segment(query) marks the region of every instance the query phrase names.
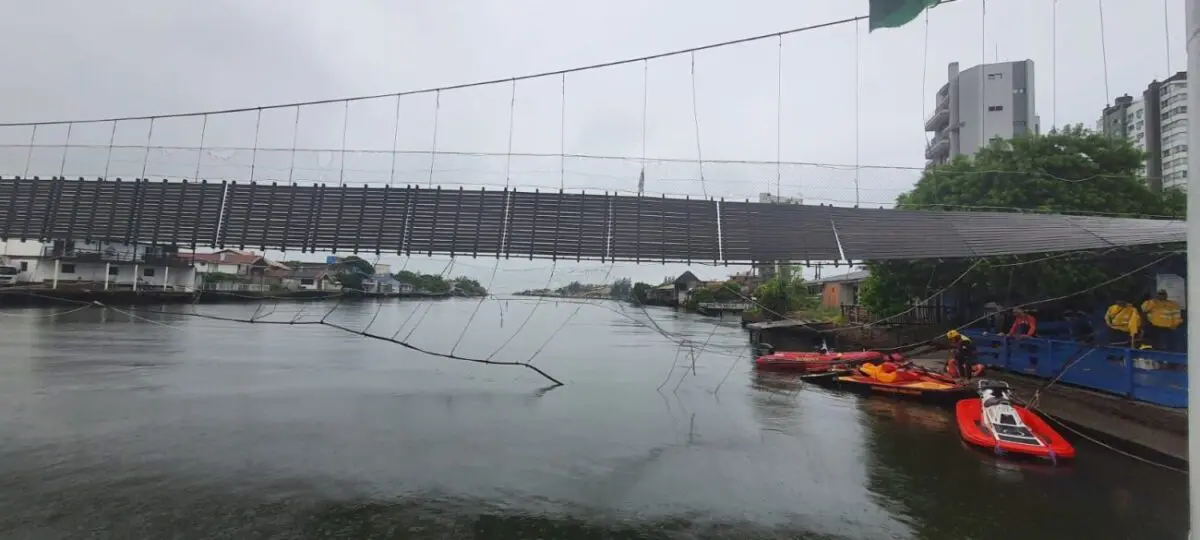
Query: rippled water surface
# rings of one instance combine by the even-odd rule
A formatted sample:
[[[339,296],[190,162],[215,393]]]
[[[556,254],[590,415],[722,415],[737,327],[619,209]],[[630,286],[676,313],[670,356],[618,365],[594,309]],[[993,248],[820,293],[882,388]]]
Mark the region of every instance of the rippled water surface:
[[[233,323],[178,315],[147,314],[153,323],[95,309],[52,318],[53,310],[8,310],[0,319],[0,536],[7,538],[845,538],[850,539],[1183,538],[1186,532],[1186,480],[1079,441],[1079,461],[1070,468],[1050,469],[1010,464],[962,446],[947,410],[847,395],[752,371],[745,332],[732,322],[726,324],[660,309],[647,312],[664,332],[710,344],[695,360],[654,329],[638,308],[511,300],[485,302],[454,354],[525,362],[568,317],[570,321],[534,362],[567,385],[554,389],[529,369],[455,362],[323,327]],[[478,302],[464,300],[433,303],[385,301],[370,332],[407,338],[419,347],[448,353]],[[376,313],[376,303],[342,304],[328,320],[364,329]],[[280,305],[269,320],[318,320],[333,304]],[[257,309],[255,305],[198,306],[201,313],[245,318]],[[504,349],[496,351],[538,305],[527,325]]]

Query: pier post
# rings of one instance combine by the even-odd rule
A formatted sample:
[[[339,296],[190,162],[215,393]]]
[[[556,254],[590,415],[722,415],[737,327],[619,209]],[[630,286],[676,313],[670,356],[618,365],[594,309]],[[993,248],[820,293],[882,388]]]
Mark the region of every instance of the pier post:
[[[52,282],[52,289],[57,289],[61,265],[61,260],[56,258],[53,269]]]
[[[110,275],[110,271],[111,263],[105,262],[104,281],[104,290],[108,290],[109,286]]]
[[[169,267],[164,267],[164,271],[161,285],[163,290],[165,291],[167,286],[169,282]]]
[[[1200,277],[1200,253],[1196,249],[1200,239],[1200,174],[1194,173],[1188,176],[1187,195],[1187,260],[1188,279],[1186,288],[1187,306],[1193,308],[1200,306],[1200,286],[1190,283],[1190,277]],[[1189,110],[1200,111],[1200,89],[1196,86],[1200,78],[1200,0],[1185,0],[1186,23],[1187,77],[1189,81],[1188,100]],[[1193,466],[1200,463],[1200,414],[1188,414],[1188,462]],[[1189,471],[1190,530],[1200,526],[1200,479]],[[1189,357],[1192,352],[1200,353],[1200,321],[1195,312],[1191,312],[1186,323]],[[1188,410],[1200,409],[1200,374],[1190,374],[1190,358],[1188,364]],[[1200,123],[1191,121],[1196,112],[1189,116],[1189,146],[1200,149]],[[1200,151],[1191,151],[1188,156],[1190,170],[1200,172]]]
[[[133,291],[138,291],[139,273],[138,275],[139,269],[139,265],[135,263],[134,265],[133,272],[132,281]]]

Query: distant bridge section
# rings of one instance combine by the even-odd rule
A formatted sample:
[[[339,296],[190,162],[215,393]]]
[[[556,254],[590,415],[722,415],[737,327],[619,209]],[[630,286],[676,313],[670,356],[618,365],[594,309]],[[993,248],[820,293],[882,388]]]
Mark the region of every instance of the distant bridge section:
[[[309,252],[321,251],[649,262],[704,262],[815,261],[965,257],[1052,252],[1177,243],[1187,239],[1184,221],[984,212],[943,212],[845,208],[585,193],[372,186],[134,180],[34,179],[0,178],[0,238],[48,240],[91,240],[266,249]]]

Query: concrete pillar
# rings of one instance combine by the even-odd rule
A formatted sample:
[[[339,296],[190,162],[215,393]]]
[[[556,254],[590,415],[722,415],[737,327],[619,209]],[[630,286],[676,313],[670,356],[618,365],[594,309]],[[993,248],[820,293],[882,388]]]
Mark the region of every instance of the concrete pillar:
[[[133,272],[132,282],[134,291],[137,291],[138,287],[139,275],[138,276],[139,269],[139,265],[135,263],[134,265]]]
[[[162,286],[164,291],[169,282],[169,267],[164,267],[163,270]]]
[[[1187,208],[1189,216],[1187,223],[1187,303],[1190,313],[1187,321],[1188,351],[1200,355],[1200,319],[1197,315],[1197,309],[1200,305],[1200,285],[1189,283],[1192,277],[1200,278],[1200,253],[1196,250],[1200,239],[1200,126],[1195,120],[1197,113],[1190,113],[1188,134],[1190,150],[1188,156]],[[1197,84],[1200,79],[1200,0],[1187,0],[1185,4],[1188,61],[1187,66],[1189,111],[1200,111],[1200,88]],[[1190,464],[1200,463],[1200,414],[1188,414],[1188,456]],[[1190,530],[1200,526],[1200,477],[1189,472]],[[1188,376],[1188,410],[1200,409],[1200,376]]]
[[[105,264],[104,277],[104,290],[108,290],[109,286],[110,274],[110,270],[111,264],[106,262]]]
[[[61,259],[55,259],[55,261],[52,278],[52,289],[57,289],[59,277],[61,266]]]

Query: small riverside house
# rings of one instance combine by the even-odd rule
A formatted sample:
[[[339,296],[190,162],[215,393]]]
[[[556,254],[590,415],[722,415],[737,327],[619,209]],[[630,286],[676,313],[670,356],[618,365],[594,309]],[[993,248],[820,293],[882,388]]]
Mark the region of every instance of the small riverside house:
[[[810,294],[819,295],[822,306],[836,308],[858,305],[860,284],[871,274],[868,270],[860,270],[849,273],[816,280],[807,283]]]
[[[193,291],[195,287],[196,275],[190,261],[180,257],[175,247],[143,243],[125,243],[73,240],[53,240],[49,242],[10,240],[0,243],[0,260],[19,269],[17,282],[24,284],[39,284],[52,288],[68,287],[98,290],[129,289]]]

